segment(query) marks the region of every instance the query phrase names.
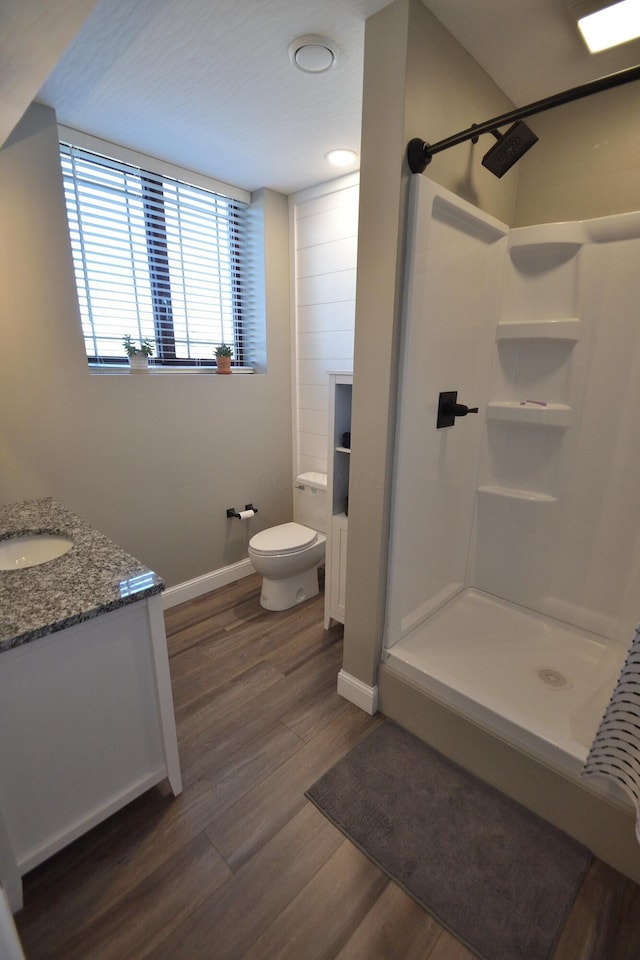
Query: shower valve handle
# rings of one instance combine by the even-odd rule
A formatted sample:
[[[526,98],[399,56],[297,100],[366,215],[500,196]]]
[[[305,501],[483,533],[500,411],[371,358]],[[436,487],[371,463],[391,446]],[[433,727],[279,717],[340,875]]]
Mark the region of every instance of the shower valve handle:
[[[471,413],[478,413],[478,407],[470,407],[457,403],[457,391],[446,391],[439,394],[437,421],[436,427],[439,429],[446,427],[453,426],[457,417],[464,417]]]
[[[462,404],[455,403],[450,405],[450,411],[453,413],[454,417],[461,417],[471,413],[478,413],[479,408],[477,407],[470,408]]]

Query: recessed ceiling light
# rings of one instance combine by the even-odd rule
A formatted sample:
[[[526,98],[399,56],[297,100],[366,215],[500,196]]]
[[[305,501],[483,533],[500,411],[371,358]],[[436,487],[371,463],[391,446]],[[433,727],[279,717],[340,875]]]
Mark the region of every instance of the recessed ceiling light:
[[[640,37],[640,0],[620,0],[622,1],[590,14],[578,20],[578,26],[591,53],[595,53],[624,43]]]
[[[331,164],[342,167],[349,166],[357,162],[358,156],[355,152],[349,149],[335,149],[328,152],[325,157]]]
[[[292,62],[298,69],[308,73],[324,73],[331,69],[336,63],[339,51],[337,45],[327,38],[317,35],[306,35],[298,38],[289,45],[289,56]]]

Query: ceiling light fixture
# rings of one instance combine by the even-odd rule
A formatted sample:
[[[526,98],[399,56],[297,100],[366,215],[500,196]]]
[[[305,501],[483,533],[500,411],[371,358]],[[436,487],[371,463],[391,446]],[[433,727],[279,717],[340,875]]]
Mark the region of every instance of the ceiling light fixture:
[[[335,166],[344,167],[352,165],[358,161],[358,154],[349,149],[335,149],[328,152],[325,156],[328,162]]]
[[[640,0],[621,0],[621,1],[585,16],[578,20],[579,29],[591,53],[599,52],[640,37]]]
[[[292,63],[303,72],[317,74],[326,72],[334,67],[337,61],[339,50],[334,42],[322,36],[312,34],[299,37],[289,45],[289,56]]]

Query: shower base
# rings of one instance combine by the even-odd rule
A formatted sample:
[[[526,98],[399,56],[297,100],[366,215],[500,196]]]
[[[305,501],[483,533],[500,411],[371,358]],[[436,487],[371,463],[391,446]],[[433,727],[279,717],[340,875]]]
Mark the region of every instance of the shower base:
[[[384,665],[439,701],[514,746],[570,776],[578,776],[628,651],[623,645],[518,606],[472,588],[462,591],[404,638],[383,652]]]

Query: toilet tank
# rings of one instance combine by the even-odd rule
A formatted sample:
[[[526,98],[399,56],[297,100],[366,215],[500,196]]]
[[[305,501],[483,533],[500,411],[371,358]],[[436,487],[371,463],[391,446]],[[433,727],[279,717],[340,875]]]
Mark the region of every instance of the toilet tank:
[[[293,511],[294,521],[326,534],[328,527],[327,475],[322,473],[312,472],[297,475],[294,485]]]

